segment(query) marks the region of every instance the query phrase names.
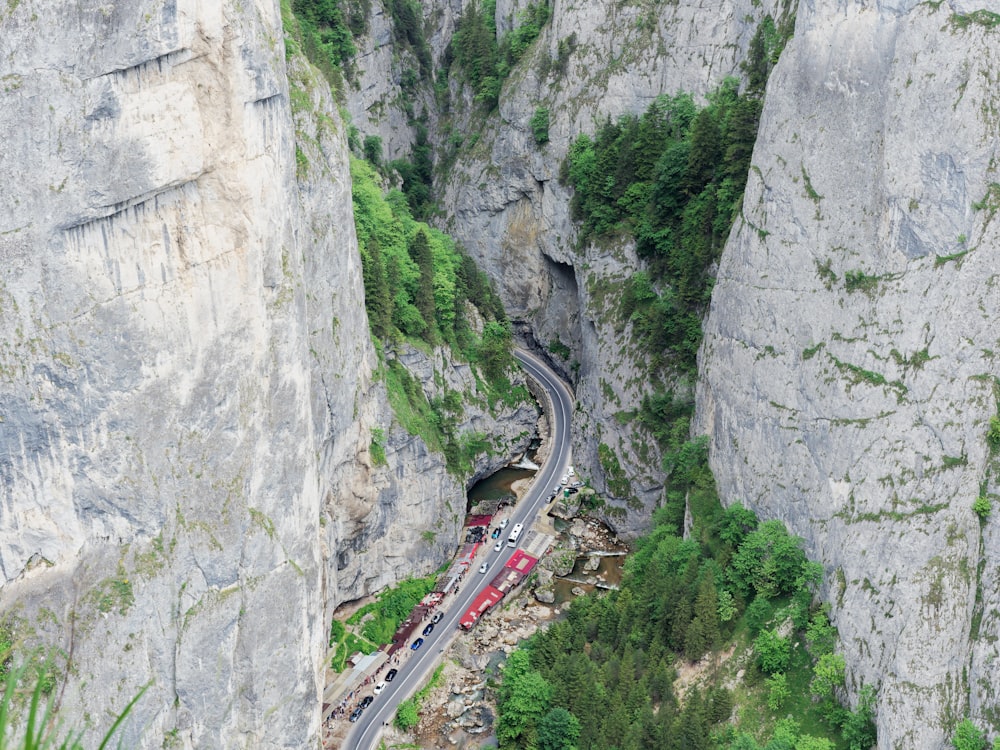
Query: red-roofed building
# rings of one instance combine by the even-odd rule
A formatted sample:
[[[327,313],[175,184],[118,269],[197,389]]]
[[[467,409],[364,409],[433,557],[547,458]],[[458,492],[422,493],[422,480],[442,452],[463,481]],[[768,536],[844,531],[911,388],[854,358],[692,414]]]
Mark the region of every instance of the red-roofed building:
[[[518,549],[511,558],[509,562],[505,565],[505,568],[510,568],[517,571],[526,576],[533,568],[538,561],[538,559],[526,553],[522,550]]]
[[[466,527],[474,527],[479,526],[488,528],[492,520],[492,515],[486,514],[479,514],[477,515],[471,515],[467,516],[466,523]]]
[[[492,586],[487,586],[477,597],[461,619],[459,625],[462,629],[469,630],[489,609],[500,601],[505,594]]]
[[[505,595],[517,586],[524,580],[526,576],[518,571],[507,567],[505,567],[491,580],[490,585],[500,591]]]

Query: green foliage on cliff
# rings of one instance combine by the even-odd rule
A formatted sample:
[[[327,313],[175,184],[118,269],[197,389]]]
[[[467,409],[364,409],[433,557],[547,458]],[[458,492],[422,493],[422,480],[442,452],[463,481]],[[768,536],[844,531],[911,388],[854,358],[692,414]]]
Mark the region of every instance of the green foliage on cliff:
[[[418,339],[430,344],[447,343],[470,360],[478,359],[481,343],[469,327],[466,304],[471,303],[486,321],[506,325],[506,317],[501,303],[484,275],[449,236],[413,218],[406,199],[398,190],[383,194],[375,169],[362,160],[351,159],[352,191],[358,242],[361,250],[367,309],[373,334],[382,341],[389,343],[405,338]]]
[[[542,145],[548,142],[549,138],[549,123],[550,113],[548,108],[538,107],[529,122],[529,127],[531,128],[536,144]]]
[[[501,401],[511,406],[528,398],[526,390],[511,386],[510,375],[514,367],[511,328],[501,303],[485,275],[476,266],[473,260],[447,235],[413,218],[406,198],[397,189],[383,195],[375,169],[363,160],[351,159],[354,213],[365,289],[365,303],[373,336],[390,351],[406,339],[419,347],[448,345],[454,358],[475,365],[482,377],[480,392],[492,406]],[[490,443],[480,434],[461,435],[457,427],[464,414],[463,395],[445,388],[442,395],[429,400],[421,385],[394,355],[388,354],[384,369],[389,399],[398,420],[409,433],[420,436],[431,449],[443,453],[449,470],[457,475],[467,475],[476,456],[490,450]],[[482,330],[478,335],[470,324],[470,317],[478,317]],[[384,453],[373,453],[377,460],[384,459]]]
[[[431,52],[424,33],[421,6],[416,0],[389,0],[387,4],[393,21],[394,38],[398,46],[408,49],[417,59],[422,75],[426,77],[430,74],[432,62]]]
[[[654,366],[669,364],[683,372],[694,372],[697,349],[701,340],[701,318],[712,290],[711,266],[718,258],[741,201],[762,105],[757,97],[739,93],[735,79],[726,80],[709,98],[709,105],[699,110],[689,94],[658,97],[642,116],[628,115],[604,123],[593,136],[581,135],[572,144],[561,177],[573,187],[572,214],[581,224],[581,241],[596,240],[622,234],[635,236],[640,256],[648,263],[649,270],[636,274],[628,283],[622,303],[622,315],[633,320],[635,335],[654,359]]]
[[[428,137],[427,127],[421,122],[414,122],[415,139],[411,149],[409,158],[393,160],[389,166],[398,173],[402,181],[402,188],[413,216],[422,219],[430,214],[434,206],[432,198],[433,168],[433,153]]]
[[[487,110],[491,110],[497,106],[501,88],[509,73],[540,34],[543,26],[548,22],[551,12],[548,0],[530,4],[518,14],[514,27],[510,32],[498,39],[496,21],[496,0],[475,0],[468,5],[460,18],[450,45],[450,55],[475,93],[476,100]]]
[[[980,729],[970,720],[967,718],[959,722],[956,727],[951,739],[951,743],[955,750],[987,750],[987,739],[985,733]]]
[[[575,749],[739,750],[870,747],[864,742],[874,741],[870,702],[854,712],[814,700],[808,687],[812,680],[843,681],[843,658],[832,654],[834,634],[824,611],[811,606],[819,568],[805,558],[800,539],[789,535],[779,522],[758,523],[753,513],[738,505],[722,510],[703,460],[687,463],[673,478],[690,498],[692,528],[687,538],[681,535],[682,522],[670,508],[657,512],[652,532],[637,542],[634,554],[628,559],[620,590],[576,598],[564,619],[540,632],[508,660],[499,692],[497,734],[502,749],[540,747],[551,725]],[[715,649],[722,655],[704,667],[702,678],[679,693],[674,688],[678,667]]]
[[[300,49],[306,56],[324,75],[334,90],[342,93],[344,77],[350,78],[353,74],[352,62],[357,51],[353,37],[367,32],[367,16],[370,10],[371,0],[291,0],[290,7],[287,0],[282,1],[282,19],[285,30],[289,35],[289,53]]]

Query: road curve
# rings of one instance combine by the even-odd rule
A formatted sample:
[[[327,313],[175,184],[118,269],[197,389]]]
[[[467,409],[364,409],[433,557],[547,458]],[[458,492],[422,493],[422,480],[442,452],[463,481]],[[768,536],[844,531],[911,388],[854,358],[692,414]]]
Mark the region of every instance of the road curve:
[[[459,633],[458,621],[477,595],[489,582],[493,576],[512,556],[516,549],[505,545],[499,553],[488,548],[486,559],[491,563],[487,575],[480,575],[472,570],[458,593],[442,611],[444,615],[418,651],[411,653],[398,668],[397,676],[363,713],[346,737],[341,747],[345,750],[370,750],[375,747],[383,728],[394,718],[397,707],[404,700],[414,694],[437,664],[445,650]],[[542,405],[549,415],[551,450],[525,495],[514,508],[510,518],[510,524],[523,523],[526,530],[530,529],[539,513],[543,510],[570,463],[571,422],[574,400],[570,390],[541,359],[523,350],[515,350],[515,356],[523,368],[546,392],[549,403]],[[531,538],[526,532],[521,538],[518,548]]]

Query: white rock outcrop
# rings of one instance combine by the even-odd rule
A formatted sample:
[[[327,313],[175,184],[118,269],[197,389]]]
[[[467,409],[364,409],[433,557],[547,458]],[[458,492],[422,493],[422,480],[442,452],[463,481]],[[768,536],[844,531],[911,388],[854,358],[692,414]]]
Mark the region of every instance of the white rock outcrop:
[[[698,429],[711,435],[711,463],[725,499],[743,501],[765,518],[781,518],[826,565],[828,594],[847,657],[852,692],[863,683],[878,687],[879,748],[930,750],[945,747],[956,719],[969,714],[982,725],[996,728],[1000,533],[994,519],[981,524],[971,506],[980,493],[997,491],[997,464],[985,441],[989,418],[997,414],[997,320],[1000,315],[996,270],[1000,104],[997,30],[955,14],[975,11],[972,3],[846,2],[831,4],[800,2],[796,31],[770,80],[743,211],[721,261],[703,348]]]

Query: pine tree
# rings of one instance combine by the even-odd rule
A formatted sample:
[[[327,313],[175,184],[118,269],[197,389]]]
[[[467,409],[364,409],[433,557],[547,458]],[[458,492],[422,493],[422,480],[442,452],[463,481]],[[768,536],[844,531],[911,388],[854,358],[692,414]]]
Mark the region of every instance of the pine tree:
[[[715,178],[716,168],[723,156],[721,135],[715,113],[708,107],[698,113],[692,126],[690,142],[690,151],[685,178],[685,188],[690,196],[698,195],[706,185]]]
[[[373,334],[384,341],[389,335],[392,319],[392,298],[387,280],[381,252],[377,238],[373,234],[366,244],[365,250],[362,254],[362,266],[366,305]]]
[[[428,333],[427,340],[434,344],[436,327],[435,322],[434,280],[433,260],[428,237],[424,230],[420,228],[415,235],[409,247],[410,255],[419,269],[419,281],[415,296],[414,303],[426,323]]]
[[[685,654],[689,660],[695,660],[714,647],[719,638],[718,601],[713,571],[708,570],[703,574],[694,608],[694,618],[686,633],[685,642]]]

